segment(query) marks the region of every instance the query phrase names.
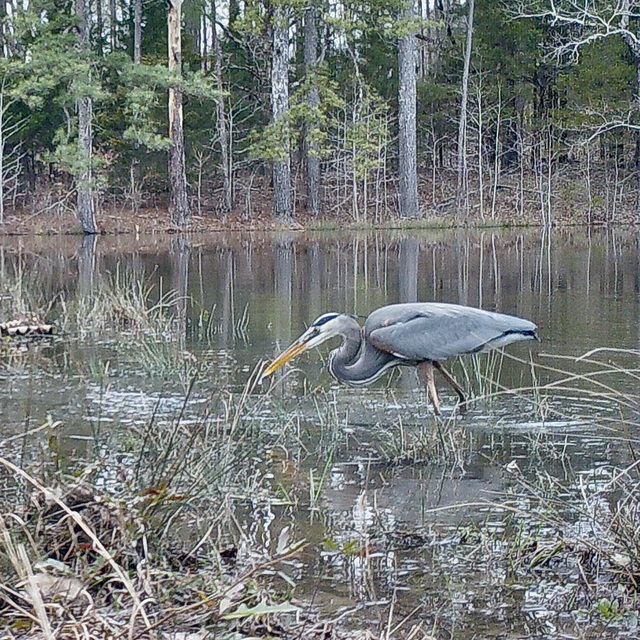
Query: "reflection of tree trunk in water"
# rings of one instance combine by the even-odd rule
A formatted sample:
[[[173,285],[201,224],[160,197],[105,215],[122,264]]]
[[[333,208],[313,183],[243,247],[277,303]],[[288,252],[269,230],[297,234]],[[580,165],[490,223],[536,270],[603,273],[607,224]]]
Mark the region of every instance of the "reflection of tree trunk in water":
[[[418,267],[419,261],[419,243],[417,239],[408,238],[400,241],[398,253],[398,270],[399,284],[398,299],[400,303],[409,302],[417,302]],[[408,391],[415,389],[415,377],[412,375],[402,375],[400,379],[402,388]]]
[[[78,268],[78,293],[82,296],[91,294],[94,288],[96,271],[95,266],[95,253],[98,237],[97,235],[86,235],[82,238],[80,247],[78,251],[78,258],[77,262]]]
[[[322,250],[319,243],[316,242],[308,246],[307,257],[308,255],[309,282],[308,299],[309,309],[307,321],[311,322],[325,311],[330,311],[321,308],[322,296],[322,277],[324,272],[322,256]]]
[[[456,256],[458,283],[458,303],[464,305],[469,305],[469,239],[465,239],[456,245]]]
[[[281,237],[276,241],[274,253],[274,287],[275,309],[274,319],[275,327],[275,335],[277,342],[277,352],[286,346],[293,340],[291,319],[292,297],[293,249],[293,243],[291,237]]]
[[[292,329],[291,322],[292,292],[293,252],[293,244],[290,238],[282,238],[277,241],[274,254],[274,289],[276,308],[276,336],[279,341],[289,343],[293,337],[291,333]]]
[[[226,349],[233,344],[233,333],[235,324],[234,305],[234,256],[233,251],[229,246],[223,250],[222,264],[223,263],[224,278],[222,308],[222,347]]]
[[[480,236],[479,249],[478,283],[478,306],[483,309],[484,301],[484,247],[485,241],[484,232],[482,232]]]
[[[191,249],[189,240],[182,236],[174,238],[171,242],[170,252],[172,267],[172,288],[176,295],[175,310],[177,321],[177,328],[178,346],[183,351],[185,347],[187,328],[187,304],[188,284],[189,264]]]
[[[360,244],[358,238],[355,238],[351,244],[351,248],[347,255],[350,259],[351,293],[351,298],[342,310],[354,313],[357,308],[358,302],[357,296],[358,294],[359,268],[359,252]],[[345,287],[345,297],[347,292]]]
[[[419,242],[415,239],[405,239],[400,241],[399,246],[398,260],[399,278],[399,302],[417,302],[419,250]]]
[[[495,306],[498,311],[502,308],[502,287],[500,286],[501,280],[501,275],[499,253],[496,244],[496,235],[492,234],[491,244],[492,243],[493,270],[494,290],[494,294]]]

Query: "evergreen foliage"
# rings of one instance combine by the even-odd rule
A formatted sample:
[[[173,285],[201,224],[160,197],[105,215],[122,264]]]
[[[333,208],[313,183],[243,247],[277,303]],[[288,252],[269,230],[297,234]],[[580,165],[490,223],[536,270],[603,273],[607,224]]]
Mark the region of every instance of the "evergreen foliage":
[[[121,198],[137,185],[142,203],[167,203],[168,183],[166,156],[168,148],[167,91],[177,86],[184,96],[185,155],[192,197],[199,196],[198,212],[217,211],[221,181],[220,104],[224,108],[233,190],[250,189],[256,175],[269,194],[269,166],[291,152],[293,177],[299,174],[304,138],[322,162],[325,208],[352,213],[363,209],[395,213],[397,156],[396,125],[398,103],[397,38],[418,30],[418,157],[421,197],[426,211],[433,211],[451,196],[449,183],[456,163],[456,137],[465,35],[466,2],[427,3],[416,20],[401,19],[404,1],[364,0],[334,4],[321,0],[201,0],[185,4],[183,24],[183,74],[178,78],[167,71],[167,8],[161,1],[142,4],[142,65],[133,65],[134,9],[132,0],[116,0],[115,25],[106,1],[93,2],[89,47],[80,47],[77,36],[78,21],[71,3],[40,0],[13,4],[13,11],[2,15],[0,62],[6,121],[22,123],[3,138],[2,154],[19,158],[19,187],[10,204],[30,206],[54,184],[70,191],[87,162],[78,153],[76,103],[80,95],[91,98],[94,119],[92,171],[99,196]],[[597,31],[591,24],[557,24],[548,11],[571,3],[522,0],[517,5],[499,0],[476,0],[470,86],[468,136],[469,182],[477,200],[484,202],[505,187],[519,190],[518,211],[525,211],[526,180],[540,188],[542,167],[589,163],[605,180],[622,166],[632,174],[640,163],[637,59],[624,33],[588,37]],[[270,78],[273,17],[276,7],[285,7],[290,36],[289,105],[287,116],[271,122]],[[306,75],[302,58],[304,13],[312,1],[318,9],[318,66]],[[635,30],[637,18],[613,15],[608,3],[592,3],[613,24]],[[636,198],[638,182],[630,181],[625,192]],[[317,107],[308,102],[311,89],[318,92]]]

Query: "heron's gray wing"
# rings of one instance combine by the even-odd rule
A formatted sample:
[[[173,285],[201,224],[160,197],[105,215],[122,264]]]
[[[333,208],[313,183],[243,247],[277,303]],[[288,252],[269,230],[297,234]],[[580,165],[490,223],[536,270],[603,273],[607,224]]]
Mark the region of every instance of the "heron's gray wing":
[[[462,306],[434,303],[414,303],[410,304],[389,305],[378,310],[370,315],[365,326],[365,336],[373,346],[407,360],[414,361],[430,360],[439,361],[458,355],[480,351],[496,346],[502,346],[518,340],[535,339],[535,324],[517,317]]]

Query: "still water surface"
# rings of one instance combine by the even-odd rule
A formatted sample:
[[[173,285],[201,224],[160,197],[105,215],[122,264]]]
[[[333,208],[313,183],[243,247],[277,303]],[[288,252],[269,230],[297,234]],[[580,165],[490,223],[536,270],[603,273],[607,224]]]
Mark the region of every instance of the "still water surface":
[[[598,469],[626,462],[624,449],[605,441],[595,419],[618,414],[618,407],[607,395],[581,396],[574,388],[548,392],[542,400],[530,390],[533,375],[539,384],[563,377],[550,369],[566,365],[558,356],[578,356],[599,347],[633,350],[639,347],[640,255],[637,234],[629,232],[511,230],[462,232],[428,231],[369,233],[223,234],[185,238],[98,238],[4,239],[0,251],[0,274],[4,283],[19,281],[25,303],[63,315],[80,295],[88,299],[110,278],[142,279],[150,294],[150,304],[164,299],[175,318],[173,327],[187,362],[201,362],[200,384],[188,409],[195,414],[207,403],[208,384],[240,392],[260,362],[271,358],[300,334],[311,321],[328,310],[364,315],[391,302],[440,301],[478,306],[528,318],[538,324],[541,343],[509,346],[509,357],[454,364],[454,372],[480,396],[466,418],[453,418],[465,435],[460,454],[447,464],[419,461],[390,464],[406,455],[402,434],[434,427],[435,422],[412,370],[397,373],[370,388],[353,390],[337,386],[324,369],[328,348],[301,357],[296,370],[252,394],[270,393],[278,415],[292,418],[332,451],[329,462],[315,451],[302,466],[303,477],[280,476],[283,487],[308,484],[309,474],[325,475],[311,512],[290,516],[300,536],[319,543],[328,537],[340,547],[378,526],[378,531],[426,535],[430,527],[451,528],[452,539],[468,522],[482,522],[499,530],[506,525],[492,513],[491,500],[510,487],[505,465],[516,462],[525,476],[534,479],[542,472],[538,461],[546,459],[544,472],[562,476],[568,463],[573,474],[597,477]],[[49,420],[62,422],[65,454],[80,456],[95,436],[97,423],[103,430],[148,422],[152,414],[172,420],[181,410],[188,376],[167,368],[166,375],[155,376],[164,364],[136,348],[122,349],[116,345],[135,339],[123,326],[119,335],[95,341],[63,332],[52,343],[4,354],[0,367],[0,436],[12,436]],[[337,610],[342,605],[361,606],[369,617],[371,603],[406,597],[408,601],[440,597],[443,579],[425,570],[425,565],[447,567],[447,543],[411,552],[410,545],[387,539],[373,562],[328,552],[309,551],[308,563],[320,578],[306,585],[315,602]],[[544,594],[521,587],[499,595],[488,590],[503,580],[482,564],[457,559],[460,575],[477,586],[468,592],[453,580],[447,587],[460,627],[492,638],[506,627],[545,629]],[[246,517],[246,528],[269,544],[285,524],[275,506],[266,506]],[[500,386],[524,389],[515,395],[482,396],[498,389],[485,381],[499,376]],[[453,416],[454,397],[440,384],[446,416]],[[562,442],[563,454],[531,457],[533,449],[553,448]],[[636,366],[634,353],[615,354],[620,366]],[[310,390],[325,392],[321,409]],[[325,426],[332,421],[339,434]]]

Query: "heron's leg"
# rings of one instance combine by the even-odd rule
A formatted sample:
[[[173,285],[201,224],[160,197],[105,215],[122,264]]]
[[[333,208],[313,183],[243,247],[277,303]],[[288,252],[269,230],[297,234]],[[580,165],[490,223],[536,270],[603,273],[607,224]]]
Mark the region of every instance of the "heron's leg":
[[[467,403],[468,399],[464,391],[452,376],[448,372],[439,362],[433,362],[433,366],[437,369],[449,384],[455,391],[459,398],[460,408],[460,413],[466,413],[467,409]]]
[[[433,403],[434,412],[437,416],[441,415],[440,405],[435,384],[434,373],[434,363],[426,361],[418,364],[418,370],[427,389],[427,394],[431,399],[432,405]]]

